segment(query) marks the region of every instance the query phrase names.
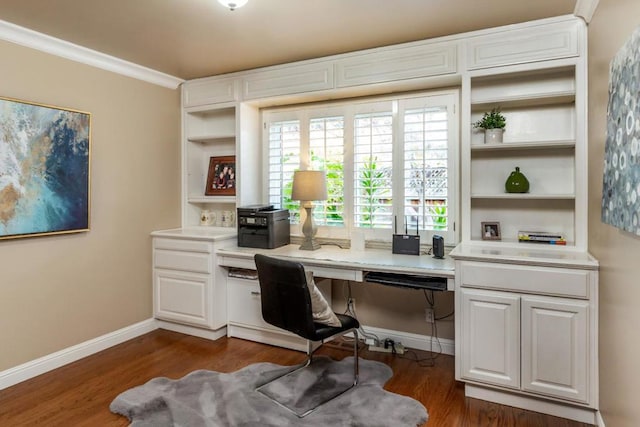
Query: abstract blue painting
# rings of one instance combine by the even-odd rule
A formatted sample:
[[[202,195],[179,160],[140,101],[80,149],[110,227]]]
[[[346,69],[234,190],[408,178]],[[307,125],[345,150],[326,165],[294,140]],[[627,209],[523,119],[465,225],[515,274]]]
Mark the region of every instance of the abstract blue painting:
[[[612,60],[610,68],[609,97],[607,115],[607,134],[605,148],[601,218],[603,222],[640,236],[640,29],[638,27]]]
[[[4,239],[86,231],[89,227],[90,191],[90,113],[37,104],[8,98],[0,98],[0,239]]]

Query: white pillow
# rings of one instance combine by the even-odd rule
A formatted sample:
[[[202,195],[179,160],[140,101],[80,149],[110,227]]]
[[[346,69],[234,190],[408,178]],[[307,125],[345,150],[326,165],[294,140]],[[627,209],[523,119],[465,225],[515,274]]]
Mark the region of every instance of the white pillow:
[[[313,273],[310,271],[305,271],[307,283],[311,299],[313,318],[315,322],[335,327],[340,327],[342,324],[333,311],[320,291],[315,284],[313,277]]]

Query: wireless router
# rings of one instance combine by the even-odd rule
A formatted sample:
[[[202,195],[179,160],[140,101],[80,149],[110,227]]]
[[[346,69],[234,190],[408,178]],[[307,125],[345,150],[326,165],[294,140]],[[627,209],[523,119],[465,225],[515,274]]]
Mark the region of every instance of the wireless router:
[[[420,255],[420,237],[418,233],[418,220],[416,220],[416,234],[412,235],[408,234],[407,223],[405,217],[405,234],[397,234],[397,220],[394,216],[394,232],[392,242],[392,254],[416,255]]]

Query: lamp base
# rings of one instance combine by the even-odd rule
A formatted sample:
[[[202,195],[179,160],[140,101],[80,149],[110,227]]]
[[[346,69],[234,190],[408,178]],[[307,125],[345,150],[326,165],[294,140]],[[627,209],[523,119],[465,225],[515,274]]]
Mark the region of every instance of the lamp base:
[[[316,250],[321,248],[321,245],[313,238],[309,238],[309,239],[305,237],[305,238],[302,244],[299,248],[301,250]]]
[[[304,236],[303,242],[299,249],[304,250],[315,250],[320,249],[321,245],[314,239],[317,231],[317,228],[313,219],[312,212],[312,206],[310,202],[304,206],[306,213],[306,218],[302,228],[302,232]]]

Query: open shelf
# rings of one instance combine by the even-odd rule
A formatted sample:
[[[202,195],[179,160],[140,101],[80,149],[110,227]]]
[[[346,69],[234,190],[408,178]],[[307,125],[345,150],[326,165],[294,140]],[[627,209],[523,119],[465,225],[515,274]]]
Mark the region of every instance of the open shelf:
[[[519,95],[509,96],[501,96],[493,98],[472,100],[471,111],[480,111],[489,110],[493,108],[499,108],[504,109],[551,105],[572,104],[575,100],[575,91],[561,91],[556,92],[533,95],[517,96]]]
[[[560,149],[575,149],[575,140],[556,140],[554,141],[541,141],[519,142],[508,142],[488,144],[471,144],[471,151],[497,151],[520,150]]]
[[[236,203],[236,196],[208,196],[190,195],[187,199],[188,203],[203,203],[207,204],[222,203]]]
[[[225,143],[231,140],[235,139],[235,133],[231,134],[217,135],[204,135],[192,136],[188,137],[188,141],[196,143],[207,144]]]
[[[498,193],[496,194],[472,194],[471,197],[473,199],[503,199],[526,200],[571,200],[575,199],[575,194],[543,194],[521,193]]]

